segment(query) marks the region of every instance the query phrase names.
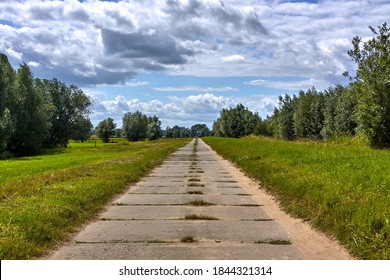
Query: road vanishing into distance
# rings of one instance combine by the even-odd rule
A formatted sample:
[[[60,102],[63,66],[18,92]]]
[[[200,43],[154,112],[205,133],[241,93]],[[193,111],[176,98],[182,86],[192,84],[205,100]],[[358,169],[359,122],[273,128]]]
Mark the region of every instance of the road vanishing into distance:
[[[239,259],[243,260],[256,259],[337,259],[350,258],[344,251],[325,237],[313,231],[305,224],[292,218],[275,208],[275,203],[265,196],[257,196],[259,186],[218,155],[200,139],[195,139],[171,155],[164,162],[136,184],[130,186],[126,193],[111,202],[95,221],[85,226],[71,241],[54,251],[48,259],[65,259],[160,260],[226,260]]]

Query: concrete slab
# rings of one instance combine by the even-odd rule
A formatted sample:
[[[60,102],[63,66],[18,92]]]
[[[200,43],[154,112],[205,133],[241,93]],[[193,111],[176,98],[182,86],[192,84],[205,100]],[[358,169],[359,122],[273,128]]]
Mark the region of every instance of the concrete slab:
[[[163,244],[143,243],[139,244],[131,243],[99,243],[75,244],[60,251],[51,256],[52,259],[83,260],[95,259],[118,260],[142,260],[146,259],[153,260],[200,260],[204,259],[211,260],[230,260],[234,259],[257,260],[281,260],[302,259],[302,256],[293,245],[286,245],[254,244],[226,242],[222,241],[221,243],[205,243],[201,242],[193,244]]]
[[[186,185],[182,185],[177,187],[167,186],[160,186],[142,187],[135,188],[129,191],[129,194],[193,194],[194,191],[201,191],[205,195],[213,194],[228,195],[250,195],[241,188],[229,188],[219,189],[215,187],[203,187]]]
[[[259,206],[251,196],[233,195],[217,195],[213,194],[205,195],[199,195],[177,194],[166,195],[156,194],[136,194],[134,193],[121,197],[113,202],[113,204],[126,205],[183,205],[191,202],[195,200],[200,200],[217,205],[226,205],[249,206]]]
[[[120,219],[124,220],[151,219],[155,220],[158,219],[162,220],[171,219],[181,219],[190,214],[205,215],[217,218],[220,220],[236,221],[245,220],[259,220],[270,219],[270,218],[261,207],[248,207],[226,206],[213,206],[205,207],[183,206],[171,207],[173,206],[111,206],[99,217],[102,219]]]
[[[86,227],[76,238],[76,242],[81,243],[122,242],[145,242],[154,240],[179,242],[184,236],[191,236],[199,240],[220,240],[240,242],[251,242],[262,241],[266,242],[279,240],[288,241],[289,237],[285,230],[277,223],[273,221],[264,221],[260,222],[254,221],[208,221],[150,220],[140,220],[128,221],[108,220],[106,221],[98,221]]]

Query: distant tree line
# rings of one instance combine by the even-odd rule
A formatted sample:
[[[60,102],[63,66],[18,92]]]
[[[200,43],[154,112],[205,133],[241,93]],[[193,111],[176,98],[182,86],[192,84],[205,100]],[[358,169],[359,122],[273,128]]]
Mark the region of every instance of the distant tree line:
[[[21,65],[17,71],[12,68],[6,55],[0,53],[0,153],[1,157],[13,155],[21,156],[34,154],[39,152],[42,147],[66,146],[70,138],[82,141],[88,139],[93,126],[88,118],[89,110],[91,103],[90,99],[77,87],[73,85],[68,86],[56,79],[48,80],[43,80],[34,78],[29,67],[25,64]]]
[[[212,131],[208,128],[206,124],[196,124],[191,127],[192,128],[180,127],[176,125],[171,128],[169,127],[168,126],[164,132],[164,136],[168,138],[178,138],[199,137],[212,136]]]
[[[124,137],[130,141],[139,141],[147,139],[150,140],[155,140],[160,138],[164,135],[161,129],[161,122],[156,116],[148,117],[141,112],[137,111],[133,113],[129,112],[125,114],[122,119],[123,125],[121,129],[116,129],[116,124],[112,118],[108,118],[100,122],[97,126],[95,130],[97,136],[102,139],[103,142],[108,143],[110,137]]]
[[[129,112],[125,114],[122,119],[122,128],[118,129],[112,118],[108,118],[100,122],[95,129],[96,135],[106,143],[110,141],[109,137],[123,137],[129,140],[129,141],[154,140],[164,137],[169,138],[180,138],[197,137],[210,136],[211,132],[206,124],[197,124],[192,126],[191,129],[175,125],[173,128],[167,127],[165,131],[161,129],[161,122],[157,116],[149,117],[138,111],[133,113]]]
[[[279,97],[279,107],[275,108],[272,115],[263,120],[239,104],[237,108],[223,109],[220,116],[214,123],[213,128],[217,136],[240,137],[253,133],[259,135],[278,137],[286,140],[303,139],[325,139],[340,135],[362,135],[372,147],[385,148],[390,148],[390,30],[385,23],[377,29],[370,27],[374,37],[366,41],[356,36],[352,41],[353,47],[348,53],[352,60],[357,63],[356,77],[352,77],[347,73],[343,74],[350,79],[350,84],[346,86],[337,85],[329,88],[325,91],[319,92],[314,88],[299,92],[298,96],[285,94]]]

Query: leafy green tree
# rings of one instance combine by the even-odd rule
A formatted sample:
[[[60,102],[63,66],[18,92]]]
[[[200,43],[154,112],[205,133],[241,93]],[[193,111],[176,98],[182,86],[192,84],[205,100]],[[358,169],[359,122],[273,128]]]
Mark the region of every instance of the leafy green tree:
[[[12,121],[10,109],[10,105],[11,99],[15,94],[14,90],[15,76],[15,72],[10,64],[8,59],[5,55],[0,53],[0,153],[4,152],[10,139],[12,130]]]
[[[294,137],[300,138],[304,138],[308,137],[309,131],[310,120],[311,116],[310,111],[311,104],[313,101],[314,95],[310,92],[306,93],[302,90],[301,90],[297,99],[296,98],[296,102],[293,115],[294,131]]]
[[[279,125],[279,133],[280,137],[287,140],[291,140],[295,139],[294,115],[296,101],[297,99],[295,96],[291,97],[287,94],[284,95],[286,96],[279,96],[279,113],[278,117]]]
[[[108,143],[109,142],[109,138],[115,135],[115,132],[116,124],[115,124],[113,119],[112,118],[108,118],[98,123],[96,129],[96,133],[99,138],[101,138],[104,143]]]
[[[371,146],[378,147],[390,147],[390,30],[387,26],[386,22],[376,30],[370,26],[370,29],[374,37],[366,41],[359,37],[354,37],[352,41],[353,47],[348,53],[352,60],[357,63],[357,70],[354,78],[356,87],[359,88],[359,94],[357,108],[357,119],[359,127],[367,138]]]
[[[315,88],[311,88],[305,93],[304,91],[300,91],[299,96],[295,102],[294,115],[293,113],[294,123],[294,132],[295,137],[300,138],[304,138],[317,139],[321,138],[321,132],[323,125],[324,118],[323,113],[324,101],[323,94],[317,92]]]
[[[346,90],[343,86],[339,85],[336,86],[327,88],[324,93],[324,108],[323,112],[324,116],[324,121],[322,131],[321,129],[321,134],[324,139],[332,137],[336,132],[335,118],[336,116],[336,108],[339,96],[345,92]]]
[[[323,111],[324,105],[324,97],[322,93],[321,92],[317,94],[313,94],[313,99],[310,105],[310,111],[311,118],[309,124],[309,129],[307,137],[310,139],[321,139],[322,137],[321,132],[323,127],[324,119],[324,115]]]
[[[177,125],[175,125],[175,126],[171,128],[169,127],[166,128],[165,135],[168,138],[186,138],[191,137],[191,133],[190,129],[184,127],[180,127]]]
[[[123,117],[123,126],[122,131],[125,137],[130,141],[138,141],[143,140],[147,138],[148,128],[148,118],[139,111],[134,112],[136,113],[127,112]]]
[[[237,104],[236,108],[224,109],[221,112],[220,116],[214,124],[213,129],[217,136],[230,137],[238,138],[253,133],[256,126],[261,120],[258,114],[252,112],[247,108],[246,108],[241,104]]]
[[[45,141],[47,146],[55,146],[59,145],[63,146],[67,146],[68,141],[75,133],[78,127],[84,131],[85,126],[79,126],[80,120],[85,119],[90,112],[89,108],[92,104],[90,98],[82,92],[83,91],[74,85],[68,86],[56,79],[52,80],[44,80],[41,86],[47,99],[50,100],[51,107],[50,110],[50,117],[51,127],[49,133],[49,135]]]
[[[202,137],[209,136],[210,134],[210,130],[207,126],[206,124],[196,124],[191,127],[191,137]]]
[[[161,121],[155,116],[152,117],[150,117],[149,116],[148,121],[147,138],[150,140],[155,140],[161,138],[163,135],[161,128]]]
[[[273,114],[271,116],[267,116],[266,121],[267,124],[271,133],[271,136],[279,138],[280,137],[280,133],[279,118],[280,113],[279,109],[275,107],[274,110]]]
[[[91,119],[85,118],[86,117],[80,115],[75,118],[72,128],[71,138],[76,141],[80,141],[83,142],[89,139],[92,133],[93,125],[90,120]]]
[[[8,146],[11,151],[18,155],[30,155],[38,152],[40,149],[44,140],[47,136],[50,125],[47,112],[45,110],[44,98],[36,89],[34,86],[34,79],[28,66],[25,64],[20,66],[17,73],[15,87],[15,103],[11,110],[12,120],[14,124],[13,132]]]
[[[357,95],[353,85],[351,87],[347,88],[338,96],[336,105],[334,111],[335,109],[334,125],[335,123],[335,135],[356,135],[357,123],[356,111],[357,103]]]

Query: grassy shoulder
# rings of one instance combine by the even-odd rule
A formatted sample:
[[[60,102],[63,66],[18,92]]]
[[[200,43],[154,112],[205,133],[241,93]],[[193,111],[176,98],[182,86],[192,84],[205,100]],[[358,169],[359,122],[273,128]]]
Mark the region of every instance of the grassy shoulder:
[[[95,142],[85,143],[71,143],[70,148],[46,151],[48,153],[38,156],[0,161],[0,259],[29,259],[36,258],[44,254],[54,246],[67,238],[69,234],[94,216],[111,199],[116,195],[122,192],[129,183],[135,182],[155,166],[161,163],[166,156],[185,144],[189,140],[177,139],[159,139],[161,140],[129,143],[124,141],[107,144],[98,143],[95,148]]]
[[[283,208],[288,212],[296,216],[309,221],[317,228],[336,237],[341,243],[345,245],[354,256],[361,259],[390,259],[390,150],[375,150],[356,144],[345,145],[335,142],[326,144],[315,142],[289,142],[280,140],[250,137],[238,139],[210,137],[202,139],[225,158],[233,162],[251,177],[260,181],[263,187],[278,198]]]

